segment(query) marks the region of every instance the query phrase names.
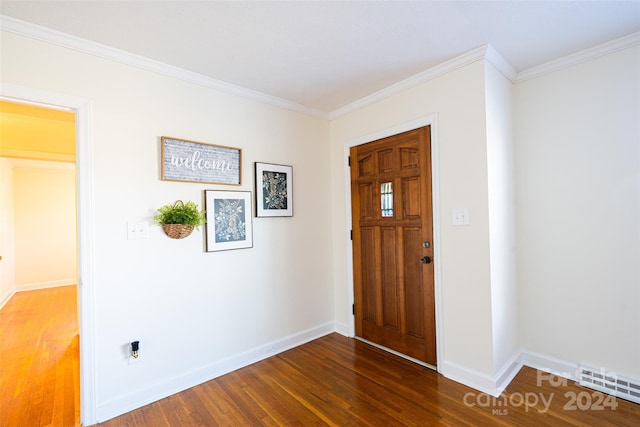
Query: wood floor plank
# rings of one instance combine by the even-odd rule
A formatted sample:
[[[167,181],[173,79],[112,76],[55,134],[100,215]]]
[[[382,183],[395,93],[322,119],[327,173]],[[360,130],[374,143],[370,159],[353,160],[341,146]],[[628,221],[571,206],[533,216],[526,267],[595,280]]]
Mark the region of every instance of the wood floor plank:
[[[607,426],[636,427],[640,424],[640,405],[614,398],[615,407],[579,409],[571,406],[570,396],[578,396],[596,403],[598,393],[557,377],[548,377],[531,368],[524,367],[500,397],[494,398],[447,379],[433,371],[361,342],[336,334],[331,334],[99,424],[103,427],[250,426],[365,426],[369,427],[420,426]],[[17,294],[0,312],[1,339],[0,426],[63,426],[79,426],[79,384],[77,324],[75,318],[75,288],[65,290]],[[55,305],[56,311],[72,313],[57,320],[37,318],[35,313],[44,312],[48,305]]]
[[[271,375],[260,373],[255,374],[251,366],[246,379],[247,385],[247,392],[252,398],[258,402],[260,406],[268,415],[274,425],[318,425],[322,419],[306,408],[294,411],[287,403],[290,397],[275,378]]]
[[[600,410],[568,410],[566,394],[575,393],[597,393],[571,382],[558,386],[541,383],[537,370],[524,367],[500,397],[494,398],[447,379],[431,370],[365,344],[336,334],[324,337],[192,388],[182,403],[191,407],[181,415],[180,425],[206,425],[235,426],[239,425],[268,426],[425,426],[437,425],[442,426],[636,426],[640,425],[640,405],[616,398],[617,407]],[[163,425],[154,421],[167,410],[166,402],[145,413],[147,425]],[[115,427],[119,421],[133,418],[137,410],[101,424],[105,427]],[[540,400],[541,396],[547,399],[548,406]]]
[[[0,425],[37,427],[52,426],[80,426],[79,407],[79,364],[77,318],[77,298],[75,285],[16,293],[0,311],[0,364],[2,368],[0,375]]]
[[[208,409],[215,418],[217,423],[221,426],[248,426],[252,425],[250,420],[244,416],[243,412],[237,405],[232,396],[226,393],[220,382],[208,382],[201,385],[204,387],[195,387],[200,395],[206,394],[209,401],[213,402],[213,406],[208,406]]]

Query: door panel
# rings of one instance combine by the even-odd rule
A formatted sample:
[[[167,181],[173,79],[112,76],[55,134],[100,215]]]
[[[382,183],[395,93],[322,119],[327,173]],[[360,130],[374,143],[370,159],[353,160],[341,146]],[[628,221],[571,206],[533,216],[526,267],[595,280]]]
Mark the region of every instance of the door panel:
[[[420,191],[420,180],[416,176],[411,178],[406,178],[402,180],[402,198],[403,202],[402,209],[402,218],[409,219],[420,220],[421,214]]]
[[[405,263],[405,268],[406,298],[409,303],[414,305],[406,307],[407,317],[407,334],[411,335],[418,338],[424,338],[424,317],[420,315],[424,311],[423,300],[424,287],[422,285],[422,265],[414,261],[421,256],[421,252],[413,248],[421,247],[422,242],[421,237],[421,231],[417,228],[405,229],[405,246],[412,249],[406,252]]]
[[[375,287],[369,286],[362,290],[361,305],[362,303],[362,315],[363,319],[370,322],[374,322],[377,317],[377,302],[379,299]],[[372,259],[375,255],[374,244],[375,240],[373,228],[363,228],[361,231],[361,247],[362,253],[365,258]],[[368,283],[375,283],[375,267],[373,262],[368,263],[364,262],[361,270],[362,280]]]
[[[374,213],[374,208],[373,210],[374,202],[373,197],[374,193],[372,183],[364,183],[359,186],[359,196],[362,201],[360,204],[360,220],[369,220],[373,219]]]
[[[382,253],[381,257],[382,263],[382,291],[383,313],[383,326],[398,330],[399,329],[398,308],[398,302],[397,275],[395,259],[396,259],[396,232],[395,228],[387,228],[381,228],[381,249]]]
[[[430,127],[425,127],[352,148],[351,153],[352,163],[351,174],[356,335],[431,364],[436,365],[435,336],[435,314],[433,277],[432,216],[430,148]]]

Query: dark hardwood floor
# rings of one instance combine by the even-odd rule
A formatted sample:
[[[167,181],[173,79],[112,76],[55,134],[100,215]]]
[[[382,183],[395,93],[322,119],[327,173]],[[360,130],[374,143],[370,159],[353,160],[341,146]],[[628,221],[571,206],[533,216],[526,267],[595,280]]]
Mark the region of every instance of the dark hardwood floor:
[[[141,426],[461,426],[640,426],[640,405],[618,399],[605,400],[606,396],[566,381],[566,385],[554,386],[563,380],[556,377],[550,382],[545,374],[538,379],[538,371],[524,367],[501,397],[495,399],[445,378],[435,372],[363,343],[337,334],[332,334],[218,378],[101,424],[100,427]],[[572,403],[572,395],[581,400]],[[586,410],[587,398],[590,403]]]
[[[446,379],[433,371],[358,341],[334,333],[187,390],[100,424],[101,427],[134,426],[138,427],[187,426],[443,426],[640,426],[640,405],[606,396],[557,377],[550,378],[531,368],[523,368],[505,392],[497,399]],[[78,344],[75,304],[75,286],[48,290],[18,293],[0,312],[1,345],[0,350],[0,427],[79,426],[78,391]]]

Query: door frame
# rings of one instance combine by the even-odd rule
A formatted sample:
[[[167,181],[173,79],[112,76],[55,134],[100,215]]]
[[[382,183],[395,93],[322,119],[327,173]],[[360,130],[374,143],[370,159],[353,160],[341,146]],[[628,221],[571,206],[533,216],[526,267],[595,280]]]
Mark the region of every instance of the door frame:
[[[95,360],[95,346],[94,245],[93,184],[91,122],[91,102],[80,98],[2,82],[0,86],[0,99],[17,103],[34,105],[48,108],[75,112],[76,146],[76,178],[78,261],[78,313],[80,372],[80,420],[83,425],[96,425],[96,400],[95,381],[96,377]]]
[[[353,259],[353,243],[351,239],[352,221],[350,166],[346,160],[349,156],[351,147],[357,146],[426,126],[430,126],[431,131],[432,209],[433,230],[434,296],[435,300],[436,346],[437,372],[441,371],[443,356],[444,336],[443,332],[441,262],[441,243],[440,234],[441,226],[439,180],[439,170],[437,114],[432,114],[412,121],[403,123],[368,134],[354,139],[344,144],[345,171],[344,169],[345,183],[346,227],[345,233],[347,252],[347,264],[348,302],[347,306],[348,336],[355,337],[355,316],[352,311],[352,305],[355,301],[354,288]],[[416,360],[408,357],[411,360]]]

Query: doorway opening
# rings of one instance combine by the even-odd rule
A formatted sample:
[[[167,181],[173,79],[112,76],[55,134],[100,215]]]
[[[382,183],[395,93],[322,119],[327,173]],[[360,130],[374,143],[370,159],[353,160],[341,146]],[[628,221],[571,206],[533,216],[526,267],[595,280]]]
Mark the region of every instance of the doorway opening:
[[[89,101],[72,96],[6,83],[0,86],[0,100],[22,105],[31,105],[53,110],[71,112],[75,114],[75,181],[77,226],[77,269],[76,304],[78,320],[79,352],[79,383],[80,421],[83,426],[97,424],[95,382],[95,340],[94,331],[95,319],[93,279],[94,271],[94,258],[93,251],[94,231],[91,153],[91,138],[90,121],[91,105]]]
[[[78,279],[77,224],[75,153],[76,149],[74,112],[4,101],[0,102],[0,121],[1,133],[0,158],[3,180],[0,203],[2,234],[0,241],[3,258],[0,268],[0,286],[4,306],[0,314],[3,337],[3,364],[6,368],[3,373],[2,405],[7,409],[2,414],[3,423],[39,425],[50,420],[62,420],[66,423],[79,424],[79,352],[77,283]]]

